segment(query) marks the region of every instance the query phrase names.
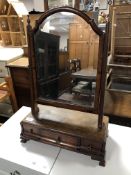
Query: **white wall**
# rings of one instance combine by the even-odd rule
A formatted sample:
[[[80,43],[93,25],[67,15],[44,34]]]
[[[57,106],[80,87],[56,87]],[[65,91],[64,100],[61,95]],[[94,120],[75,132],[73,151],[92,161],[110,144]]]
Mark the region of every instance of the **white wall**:
[[[37,11],[42,11],[43,13],[44,9],[44,0],[19,0],[24,3],[28,11],[32,11],[33,9],[33,8]]]
[[[40,11],[43,12],[44,10],[44,0],[34,0],[34,7],[36,11]]]
[[[26,7],[28,11],[32,11],[34,7],[34,1],[32,0],[21,0],[19,1],[23,2]]]

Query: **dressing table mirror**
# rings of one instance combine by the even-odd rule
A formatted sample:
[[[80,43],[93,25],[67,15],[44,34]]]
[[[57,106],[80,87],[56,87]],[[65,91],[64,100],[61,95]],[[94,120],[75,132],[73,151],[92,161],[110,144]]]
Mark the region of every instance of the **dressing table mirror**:
[[[31,104],[32,114],[26,118],[21,122],[22,129],[21,136],[22,141],[25,142],[30,139],[33,139],[45,143],[50,144],[85,154],[90,155],[92,159],[98,160],[100,165],[105,166],[105,148],[108,126],[108,118],[103,115],[104,92],[105,86],[106,65],[107,53],[107,32],[103,33],[88,15],[75,8],[64,6],[45,11],[36,23],[35,27],[32,29],[30,23],[30,19],[28,19],[27,33],[28,39],[29,64],[31,83]]]

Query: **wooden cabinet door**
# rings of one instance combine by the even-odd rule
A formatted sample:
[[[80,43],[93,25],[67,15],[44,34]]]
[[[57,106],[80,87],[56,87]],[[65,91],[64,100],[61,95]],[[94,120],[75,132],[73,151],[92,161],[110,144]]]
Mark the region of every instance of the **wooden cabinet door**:
[[[112,12],[113,15],[112,20],[112,39],[111,37],[112,43],[112,47],[111,51],[113,55],[116,54],[127,54],[131,53],[131,5],[124,5],[122,6],[114,6]]]
[[[73,43],[75,42],[70,42],[69,45],[70,45],[69,48],[69,59],[78,58],[81,60],[81,68],[85,68],[89,66],[88,65],[89,60],[88,62],[89,54],[89,43],[87,42],[79,42]]]
[[[116,24],[115,39],[115,44],[118,46],[124,47],[129,46],[131,46],[131,13],[129,14],[123,14],[117,15],[116,20]]]
[[[69,42],[69,59],[78,58],[81,60],[81,68],[86,68],[88,67],[97,69],[98,52],[99,38],[91,28],[90,26],[86,24],[86,25],[82,23],[83,24],[72,24],[74,23],[70,24]]]
[[[90,30],[91,30],[89,25],[74,24],[70,24],[70,28],[69,37],[70,41],[89,41],[90,35]]]
[[[88,25],[74,24],[70,24],[70,28],[69,41],[69,59],[78,58],[81,60],[81,68],[85,68],[88,67],[88,64],[89,60],[88,62],[89,52],[89,47],[90,33],[90,29]]]
[[[97,67],[98,55],[99,43],[99,39],[98,35],[95,34],[94,31],[91,31],[90,37],[89,48],[89,62],[88,67],[91,68],[96,69]]]

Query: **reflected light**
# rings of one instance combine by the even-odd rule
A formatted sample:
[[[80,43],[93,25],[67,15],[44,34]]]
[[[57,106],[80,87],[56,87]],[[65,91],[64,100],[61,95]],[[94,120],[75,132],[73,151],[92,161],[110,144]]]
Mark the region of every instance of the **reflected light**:
[[[62,15],[69,16],[74,16],[75,14],[68,12],[61,12]]]
[[[54,30],[57,29],[53,26],[49,26],[49,30]]]

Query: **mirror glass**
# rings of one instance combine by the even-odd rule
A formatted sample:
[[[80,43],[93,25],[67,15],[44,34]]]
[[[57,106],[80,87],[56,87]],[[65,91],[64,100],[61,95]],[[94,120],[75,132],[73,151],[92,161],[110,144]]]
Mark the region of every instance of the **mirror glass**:
[[[37,98],[44,100],[55,100],[62,103],[85,107],[94,107],[96,88],[97,71],[99,43],[99,37],[92,29],[89,24],[80,17],[70,12],[59,12],[47,17],[40,26],[39,29],[35,35],[34,41],[35,45],[36,72],[37,76]]]

